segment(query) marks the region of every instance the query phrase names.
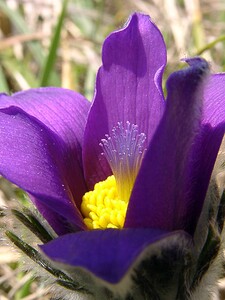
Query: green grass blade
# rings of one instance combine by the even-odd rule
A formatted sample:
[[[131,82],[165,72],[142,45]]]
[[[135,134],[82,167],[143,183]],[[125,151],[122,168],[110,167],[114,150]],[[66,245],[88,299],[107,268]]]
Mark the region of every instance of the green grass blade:
[[[12,80],[16,82],[17,89],[25,89],[38,86],[38,83],[36,79],[26,66],[27,66],[26,62],[23,63],[25,64],[21,64],[21,62],[17,60],[13,57],[5,57],[5,59],[1,61],[1,63],[4,68],[7,72]]]
[[[43,68],[40,81],[40,86],[47,86],[49,82],[50,77],[53,70],[54,64],[56,59],[58,46],[60,41],[61,32],[63,23],[65,17],[68,0],[64,0],[62,7],[62,10],[58,20],[58,22],[55,29],[52,40],[49,50],[49,52],[44,65]]]
[[[197,56],[202,54],[206,51],[212,49],[216,44],[220,42],[224,42],[225,40],[225,35],[223,35],[221,36],[208,44],[199,50],[196,54]]]
[[[19,300],[25,298],[25,297],[30,295],[31,293],[31,286],[33,282],[34,279],[32,278],[30,279],[24,283],[22,287],[16,292],[14,296],[15,300]]]

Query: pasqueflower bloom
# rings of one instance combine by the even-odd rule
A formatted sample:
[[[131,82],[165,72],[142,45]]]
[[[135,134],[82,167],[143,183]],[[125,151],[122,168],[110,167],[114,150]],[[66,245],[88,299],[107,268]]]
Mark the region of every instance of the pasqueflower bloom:
[[[46,256],[61,267],[83,276],[111,287],[127,285],[145,257],[153,255],[157,249],[161,249],[158,254],[167,246],[178,248],[186,244],[185,250],[192,241],[203,205],[213,168],[225,130],[225,74],[211,74],[207,62],[201,58],[184,59],[189,67],[171,74],[167,81],[167,99],[165,100],[162,88],[162,77],[166,61],[166,49],[161,33],[147,15],[137,14],[132,15],[125,27],[112,33],[104,42],[102,58],[103,64],[97,75],[94,99],[91,103],[78,93],[65,89],[52,87],[33,89],[11,95],[0,94],[0,173],[28,193],[36,207],[58,235],[58,237],[40,247]],[[82,280],[83,287],[87,285],[87,281]]]

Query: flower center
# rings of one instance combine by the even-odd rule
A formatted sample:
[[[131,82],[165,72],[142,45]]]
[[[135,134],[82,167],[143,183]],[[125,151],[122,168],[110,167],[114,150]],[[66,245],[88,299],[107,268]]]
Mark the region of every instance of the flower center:
[[[84,221],[89,229],[122,228],[124,224],[128,204],[133,187],[144,156],[145,150],[144,144],[146,139],[146,134],[138,132],[138,126],[127,121],[124,127],[120,121],[114,128],[113,127],[111,136],[107,135],[105,139],[102,139],[100,145],[103,149],[103,153],[108,161],[112,171],[113,175],[108,177],[105,181],[101,181],[94,186],[94,190],[86,193],[83,197],[81,206],[81,210],[84,217]]]
[[[111,228],[122,228],[124,223],[128,202],[123,201],[118,199],[115,177],[112,175],[107,178],[106,180],[99,182],[94,186],[94,190],[86,193],[83,197],[81,206],[81,210],[84,217],[84,221],[88,229],[95,229],[102,228],[100,229]]]

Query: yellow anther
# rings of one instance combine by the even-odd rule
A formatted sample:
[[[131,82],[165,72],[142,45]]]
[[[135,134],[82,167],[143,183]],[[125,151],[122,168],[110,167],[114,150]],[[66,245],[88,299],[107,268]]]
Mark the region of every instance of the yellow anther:
[[[95,212],[96,214],[97,207],[95,205],[91,204],[85,203],[85,205],[87,209],[88,213],[85,215],[88,216],[90,212]]]
[[[98,220],[98,217],[95,212],[91,212],[90,211],[89,216],[93,221]]]
[[[103,205],[99,205],[101,206],[98,206],[96,212],[99,218],[101,216],[104,210],[104,206]]]
[[[84,222],[87,227],[87,228],[92,229],[93,229],[93,221],[89,218],[84,218]]]
[[[90,212],[90,210],[87,204],[83,201],[81,205],[81,211],[82,211],[84,216],[88,216]]]
[[[93,229],[100,229],[101,228],[98,222],[99,221],[93,221]]]
[[[85,201],[87,201],[89,203],[94,205],[96,200],[95,197],[94,198],[91,192],[89,192],[84,195],[85,196],[86,194]]]
[[[124,224],[124,221],[125,217],[121,214],[119,213],[117,217],[117,221],[118,221],[120,227],[122,228]]]
[[[107,207],[112,208],[112,200],[109,199],[107,195],[104,200],[104,204],[106,208]]]
[[[99,223],[101,227],[102,228],[106,228],[108,224],[108,219],[109,218],[105,217],[105,215],[101,216],[100,215],[99,222]]]
[[[109,223],[107,226],[107,228],[111,228],[118,229],[118,227],[113,224]]]
[[[118,199],[116,183],[114,175],[110,176],[104,181],[98,183],[94,185],[94,190],[86,193],[83,197],[81,207],[81,211],[84,217],[84,222],[88,229],[97,229],[116,228],[118,229],[123,227],[125,219],[128,203],[122,199]]]
[[[98,195],[96,201],[96,203],[98,206],[103,204],[104,200],[104,191]]]

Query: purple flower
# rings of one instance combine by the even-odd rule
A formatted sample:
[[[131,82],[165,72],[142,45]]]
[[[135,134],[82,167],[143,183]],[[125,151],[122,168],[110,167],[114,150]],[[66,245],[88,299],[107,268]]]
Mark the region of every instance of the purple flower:
[[[167,98],[165,102],[162,87],[162,77],[166,61],[166,49],[161,33],[146,15],[134,14],[124,28],[111,34],[105,41],[103,47],[103,64],[97,75],[95,95],[92,104],[75,92],[59,88],[45,88],[33,89],[11,95],[0,94],[0,173],[8,179],[29,193],[37,208],[59,236],[59,237],[41,247],[42,251],[53,260],[75,268],[87,270],[107,282],[116,283],[122,280],[130,268],[136,264],[141,255],[158,243],[166,243],[171,239],[191,240],[201,212],[213,167],[225,130],[225,74],[210,75],[208,64],[201,58],[185,59],[190,67],[174,73],[167,79]],[[127,206],[123,211],[126,215],[117,220],[122,229],[108,229],[88,230],[81,211],[82,196],[94,189],[94,185],[112,175],[112,170],[115,176],[119,195],[125,195]]]

